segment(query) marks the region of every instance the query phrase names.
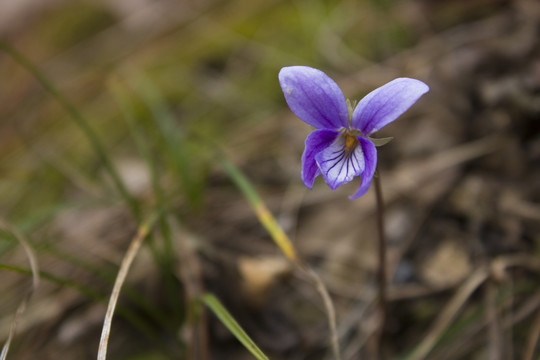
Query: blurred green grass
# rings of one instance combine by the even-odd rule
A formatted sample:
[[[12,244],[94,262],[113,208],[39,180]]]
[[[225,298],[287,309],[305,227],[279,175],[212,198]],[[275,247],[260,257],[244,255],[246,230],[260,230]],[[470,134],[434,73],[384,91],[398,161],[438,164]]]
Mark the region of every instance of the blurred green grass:
[[[161,176],[169,174],[178,185],[190,180],[180,179],[182,172],[170,173],[176,167],[166,160],[171,151],[171,141],[177,141],[189,154],[182,165],[195,180],[183,187],[184,196],[195,199],[204,187],[204,179],[209,160],[200,139],[191,135],[197,132],[223,144],[243,136],[237,129],[245,125],[255,126],[266,118],[279,112],[284,105],[276,78],[279,67],[294,64],[305,64],[332,69],[319,40],[341,26],[344,45],[370,60],[378,60],[383,46],[396,52],[411,43],[410,35],[395,16],[374,3],[338,2],[277,2],[265,3],[234,1],[219,2],[197,12],[177,23],[173,20],[152,39],[132,45],[131,34],[121,34],[120,19],[103,6],[82,2],[49,9],[44,16],[12,39],[15,45],[42,68],[88,118],[113,159],[134,154],[134,144],[118,107],[106,86],[107,79],[113,75],[124,79],[132,88],[129,96],[136,118],[159,160]],[[4,115],[3,132],[11,135],[10,141],[2,144],[2,179],[0,190],[5,200],[2,215],[16,223],[45,208],[54,207],[67,199],[66,190],[73,186],[90,187],[104,195],[110,191],[103,187],[100,164],[80,132],[75,129],[62,109],[10,60],[4,59],[4,83],[25,84],[0,90],[1,98],[19,98],[17,106],[9,104],[0,108]],[[165,118],[178,129],[160,134],[174,137],[163,143],[155,122]],[[153,93],[154,102],[159,101],[161,110],[152,109],[140,92]],[[106,44],[108,34],[116,47]],[[145,85],[137,84],[141,79],[147,79]]]

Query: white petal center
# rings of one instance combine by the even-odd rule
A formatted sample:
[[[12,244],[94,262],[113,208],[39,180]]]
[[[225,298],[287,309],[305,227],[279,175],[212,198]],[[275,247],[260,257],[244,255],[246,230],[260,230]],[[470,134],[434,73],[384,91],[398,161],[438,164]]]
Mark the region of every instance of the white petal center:
[[[346,131],[338,136],[331,145],[316,156],[317,163],[328,185],[334,189],[345,183],[352,181],[354,177],[359,175],[364,171],[365,163],[364,154],[356,136],[352,135]]]

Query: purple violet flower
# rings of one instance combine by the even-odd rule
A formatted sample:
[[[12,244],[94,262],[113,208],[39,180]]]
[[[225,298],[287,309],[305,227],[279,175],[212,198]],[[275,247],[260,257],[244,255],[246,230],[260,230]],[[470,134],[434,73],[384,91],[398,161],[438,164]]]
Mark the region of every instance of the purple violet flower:
[[[369,93],[354,107],[344,96],[338,85],[321,70],[305,66],[283,67],[279,74],[279,81],[286,100],[291,110],[302,120],[315,128],[306,139],[304,152],[302,156],[302,179],[305,185],[311,189],[316,177],[321,174],[328,185],[333,190],[361,175],[361,183],[359,189],[349,198],[354,199],[364,195],[369,188],[376,169],[377,161],[376,140],[369,136],[396,119],[418,100],[430,88],[420,80],[408,78],[397,78]]]

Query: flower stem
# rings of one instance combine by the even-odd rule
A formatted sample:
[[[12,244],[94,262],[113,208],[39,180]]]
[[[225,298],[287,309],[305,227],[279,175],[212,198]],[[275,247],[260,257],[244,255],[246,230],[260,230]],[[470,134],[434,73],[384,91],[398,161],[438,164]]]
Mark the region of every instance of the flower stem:
[[[374,178],[374,182],[375,188],[377,209],[376,210],[377,221],[378,239],[378,287],[377,320],[377,328],[373,336],[373,343],[372,343],[374,354],[378,354],[377,359],[382,359],[381,348],[381,340],[384,330],[387,314],[387,289],[386,250],[386,242],[384,230],[384,204],[381,185],[381,178],[380,173],[377,169],[377,174]]]

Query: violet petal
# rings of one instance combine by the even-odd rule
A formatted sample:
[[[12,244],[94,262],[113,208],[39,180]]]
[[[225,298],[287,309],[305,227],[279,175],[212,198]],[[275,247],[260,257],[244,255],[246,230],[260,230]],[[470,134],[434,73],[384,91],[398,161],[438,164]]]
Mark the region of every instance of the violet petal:
[[[311,189],[315,179],[321,172],[316,162],[315,157],[316,155],[331,145],[339,134],[336,130],[320,129],[319,130],[315,130],[308,135],[305,142],[305,149],[302,158],[302,171],[301,176],[304,183],[307,187]]]
[[[338,85],[322,71],[310,67],[302,66],[283,67],[279,74],[279,81],[286,100],[291,110],[303,121],[319,129],[338,129],[343,127],[348,128],[348,111],[344,95]]]
[[[429,90],[429,87],[421,81],[409,78],[397,78],[371,92],[360,101],[353,112],[351,123],[351,128],[358,129],[365,135],[369,135],[377,131],[400,116],[411,106],[425,93]]]
[[[358,147],[362,149],[364,155],[365,167],[363,172],[361,175],[361,183],[357,191],[353,195],[348,198],[355,199],[362,196],[366,193],[369,188],[377,166],[377,151],[375,145],[369,140],[358,136],[359,141],[359,145]]]
[[[315,155],[315,159],[328,186],[333,190],[345,183],[350,182],[354,177],[359,175],[364,171],[365,163],[362,147],[358,144],[348,151],[345,150],[345,144],[346,134],[340,134],[331,145],[322,151]]]

